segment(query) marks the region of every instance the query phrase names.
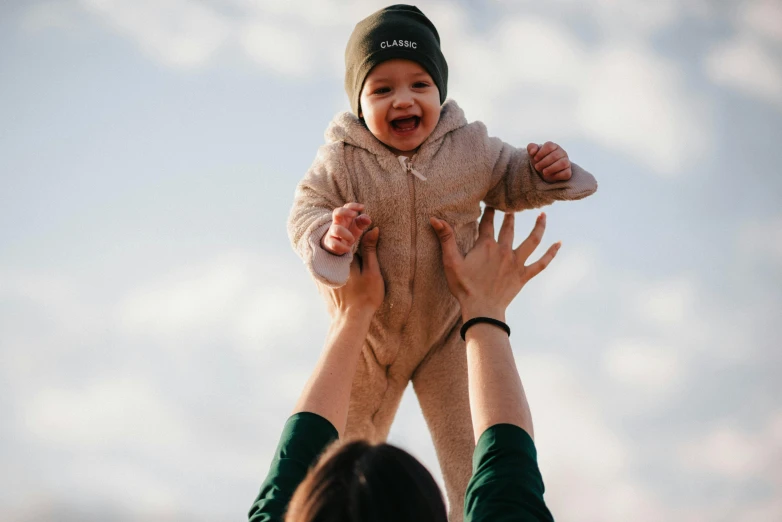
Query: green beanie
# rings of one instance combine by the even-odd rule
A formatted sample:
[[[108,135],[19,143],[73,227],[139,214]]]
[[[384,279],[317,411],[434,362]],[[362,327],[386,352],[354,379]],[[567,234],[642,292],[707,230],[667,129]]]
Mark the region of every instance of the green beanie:
[[[441,104],[446,100],[448,70],[446,61],[441,51],[439,35],[434,25],[417,7],[406,5],[393,5],[376,12],[358,23],[350,37],[345,53],[345,88],[348,95],[353,113],[358,117],[360,94],[365,80],[372,68],[382,62],[392,59],[407,59],[419,63],[430,75],[438,88]]]

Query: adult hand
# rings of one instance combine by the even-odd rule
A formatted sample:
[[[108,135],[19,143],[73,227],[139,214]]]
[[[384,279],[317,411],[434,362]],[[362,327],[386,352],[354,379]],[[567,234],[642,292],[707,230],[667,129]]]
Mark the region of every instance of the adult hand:
[[[516,249],[512,248],[514,232],[514,213],[506,213],[497,241],[494,237],[494,208],[486,207],[479,228],[479,236],[473,248],[464,256],[460,253],[450,224],[433,216],[430,221],[441,242],[443,264],[450,292],[460,301],[463,321],[479,316],[486,316],[504,321],[506,308],[527,282],[548,266],[562,244],[553,244],[538,261],[526,266],[525,262],[541,241],[546,223],[546,213],[540,214],[531,233]]]
[[[356,314],[371,318],[382,303],[385,293],[384,283],[377,258],[377,247],[379,235],[379,228],[375,228],[363,235],[360,245],[360,255],[355,255],[350,268],[350,273],[347,283],[339,288],[333,288],[321,287],[325,296],[329,313],[334,319],[347,315]]]

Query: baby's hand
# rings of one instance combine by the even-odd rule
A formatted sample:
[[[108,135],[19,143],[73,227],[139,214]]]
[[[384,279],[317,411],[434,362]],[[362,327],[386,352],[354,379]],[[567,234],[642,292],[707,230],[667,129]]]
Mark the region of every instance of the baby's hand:
[[[548,182],[565,181],[569,180],[572,175],[571,164],[566,152],[558,145],[552,142],[547,142],[541,146],[531,143],[527,147],[531,162],[534,167],[542,176],[544,180]]]
[[[368,228],[371,223],[369,216],[359,213],[365,209],[364,204],[356,203],[348,203],[334,210],[332,214],[332,223],[328,230],[321,240],[321,244],[324,249],[335,255],[342,255],[351,251],[352,247],[359,239],[364,231]]]

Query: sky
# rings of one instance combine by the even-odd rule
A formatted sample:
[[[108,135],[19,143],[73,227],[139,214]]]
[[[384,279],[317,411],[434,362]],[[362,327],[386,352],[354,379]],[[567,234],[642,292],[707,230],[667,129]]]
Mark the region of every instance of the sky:
[[[244,518],[267,471],[280,430],[320,352],[328,325],[324,305],[286,236],[285,225],[296,185],[312,162],[331,118],[349,107],[343,87],[343,49],[356,22],[387,4],[373,1],[171,0],[4,0],[0,5],[0,420],[0,519],[12,521],[212,521]],[[587,522],[682,520],[775,522],[782,519],[782,94],[782,3],[778,0],[552,0],[545,2],[495,0],[417,3],[438,28],[450,72],[448,91],[470,119],[485,122],[491,134],[517,146],[554,140],[599,180],[599,192],[586,200],[549,206],[547,239],[564,245],[548,270],[525,287],[508,312],[515,358],[531,404],[547,501],[557,520]],[[413,392],[408,388],[389,438],[442,476]],[[533,224],[533,210],[517,216],[517,236]]]

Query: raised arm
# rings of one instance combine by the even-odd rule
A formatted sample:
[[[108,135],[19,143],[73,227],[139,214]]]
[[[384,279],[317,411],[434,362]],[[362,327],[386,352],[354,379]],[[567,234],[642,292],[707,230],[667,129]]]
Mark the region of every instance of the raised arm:
[[[492,324],[478,323],[466,330],[469,392],[476,448],[473,457],[473,473],[465,494],[465,522],[509,522],[526,521],[553,522],[553,518],[543,499],[544,484],[537,462],[537,453],[533,439],[533,425],[530,410],[516,366],[507,332]],[[450,289],[460,302],[464,322],[481,316],[505,322],[505,309],[526,283],[546,267],[559,250],[559,244],[552,245],[540,260],[525,267],[525,262],[540,241],[545,227],[545,214],[540,215],[531,234],[516,250],[512,249],[514,221],[513,214],[506,214],[498,241],[494,241],[494,210],[488,207],[481,221],[478,241],[466,257],[462,256],[455,242],[451,228],[446,222],[431,219],[442,245],[444,267]]]
[[[481,220],[478,240],[466,257],[459,252],[450,224],[435,218],[431,220],[441,242],[444,266],[449,288],[461,305],[463,323],[477,317],[486,317],[504,322],[506,308],[528,281],[543,270],[554,257],[559,249],[559,243],[552,245],[540,260],[525,267],[525,262],[540,241],[545,227],[545,214],[541,213],[531,234],[517,249],[513,249],[514,216],[511,212],[505,216],[498,240],[494,239],[494,208],[487,207]],[[505,331],[491,324],[479,323],[469,328],[466,333],[470,406],[476,442],[486,429],[497,424],[510,424],[523,428],[532,438],[533,430],[531,414],[515,363],[508,336]]]
[[[350,265],[357,246],[360,234],[370,224],[368,219],[358,220],[351,214],[364,209],[361,205],[350,205],[355,201],[344,159],[344,144],[333,143],[319,148],[317,157],[303,179],[297,187],[287,226],[288,235],[294,248],[316,280],[329,287],[340,287],[347,281]],[[349,237],[353,241],[342,241],[343,249],[334,248],[340,237]],[[340,229],[342,233],[335,233],[333,229]],[[346,222],[339,223],[340,219]]]
[[[375,254],[379,231],[377,228],[364,235],[361,246],[362,253],[361,262],[355,258],[350,267],[351,273],[347,284],[338,289],[324,288],[332,321],[323,351],[283,431],[268,473],[249,512],[249,522],[282,522],[287,507],[296,489],[327,446],[345,430],[351,386],[362,346],[369,329],[369,323],[384,297],[384,286]]]
[[[555,201],[578,200],[593,194],[597,189],[597,182],[591,174],[574,163],[570,163],[566,155],[562,157],[559,152],[565,153],[558,145],[548,142],[540,147],[531,143],[527,148],[516,148],[495,137],[489,137],[481,123],[485,150],[484,155],[492,171],[491,187],[484,198],[486,205],[504,211],[516,211],[542,207]],[[557,175],[566,172],[561,167],[563,161],[568,161],[571,170],[565,175]],[[554,161],[560,161],[555,166]]]
[[[297,403],[293,413],[308,412],[317,414],[330,421],[342,436],[345,429],[351,388],[362,346],[368,332],[371,319],[382,302],[384,295],[384,284],[377,261],[376,248],[380,229],[376,228],[364,235],[361,244],[361,262],[354,260],[351,264],[349,281],[340,288],[323,288],[332,321],[326,343],[320,358]]]

